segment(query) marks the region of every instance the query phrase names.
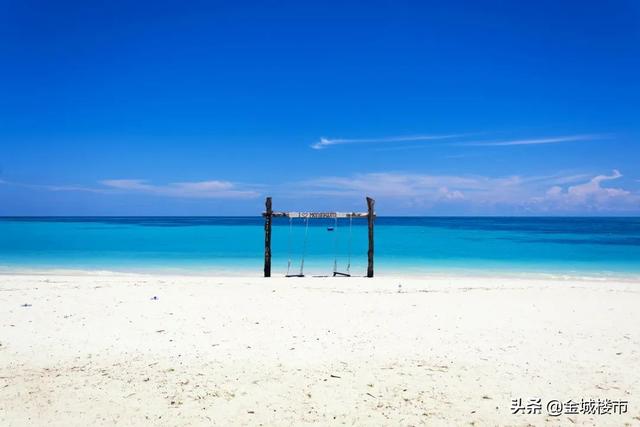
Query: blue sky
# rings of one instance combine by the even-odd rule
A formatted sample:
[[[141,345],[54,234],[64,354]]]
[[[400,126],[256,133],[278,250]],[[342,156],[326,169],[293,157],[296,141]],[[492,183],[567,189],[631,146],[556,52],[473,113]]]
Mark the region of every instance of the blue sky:
[[[640,6],[636,1],[298,2],[138,2],[4,1],[0,1],[0,215],[253,215],[262,211],[264,195],[273,195],[276,209],[362,210],[365,194],[376,197],[380,215],[636,215],[640,213]]]

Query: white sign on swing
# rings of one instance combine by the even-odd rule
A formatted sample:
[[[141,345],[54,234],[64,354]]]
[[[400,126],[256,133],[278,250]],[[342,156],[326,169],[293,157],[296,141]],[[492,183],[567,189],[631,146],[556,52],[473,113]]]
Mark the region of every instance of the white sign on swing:
[[[365,216],[368,214],[352,213],[330,212],[287,212],[286,215],[290,218],[307,218],[312,219],[335,218],[345,218],[352,217]]]

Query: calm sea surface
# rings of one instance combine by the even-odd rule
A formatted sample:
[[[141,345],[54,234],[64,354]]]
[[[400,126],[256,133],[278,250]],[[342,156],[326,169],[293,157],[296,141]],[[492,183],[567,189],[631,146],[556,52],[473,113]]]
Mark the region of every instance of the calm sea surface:
[[[383,274],[444,272],[454,270],[462,272],[494,271],[569,274],[606,275],[611,274],[640,275],[640,218],[497,218],[379,217],[375,227],[376,273]],[[263,220],[258,217],[151,217],[41,218],[0,218],[0,268],[6,271],[40,269],[94,269],[124,271],[165,271],[169,272],[261,274],[264,248]],[[327,228],[336,225],[333,220],[312,220],[307,231],[303,220],[274,220],[273,238],[273,275],[285,273],[290,258],[292,272],[299,270],[301,257],[305,251],[305,274],[331,274],[336,260],[339,271],[346,271],[351,259],[350,273],[364,274],[366,267],[367,229],[365,220],[340,220],[332,232]]]

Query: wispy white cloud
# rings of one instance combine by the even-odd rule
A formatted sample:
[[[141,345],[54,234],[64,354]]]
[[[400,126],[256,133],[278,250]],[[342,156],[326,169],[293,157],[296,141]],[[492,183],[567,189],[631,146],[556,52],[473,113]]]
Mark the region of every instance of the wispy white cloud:
[[[586,134],[584,135],[574,135],[553,137],[530,139],[520,139],[501,141],[485,141],[463,142],[458,145],[473,146],[507,146],[530,145],[549,144],[553,144],[600,139],[606,137],[603,135]]]
[[[509,146],[554,144],[602,139],[611,137],[611,135],[593,134],[582,134],[528,138],[501,140],[469,140],[470,137],[480,135],[477,133],[466,133],[462,134],[426,135],[403,136],[399,136],[376,138],[356,138],[352,139],[332,138],[322,138],[317,142],[311,145],[312,148],[318,150],[325,149],[332,146],[350,144],[387,144],[391,145],[376,150],[385,151],[409,150],[427,147],[427,144],[401,144],[403,143],[435,141],[445,141],[448,145],[457,146]]]
[[[424,135],[402,136],[398,136],[378,138],[345,139],[337,138],[322,138],[317,142],[311,145],[311,148],[319,150],[335,145],[352,144],[381,143],[415,142],[420,141],[424,141],[443,140],[462,137],[468,134],[450,134],[448,135]]]

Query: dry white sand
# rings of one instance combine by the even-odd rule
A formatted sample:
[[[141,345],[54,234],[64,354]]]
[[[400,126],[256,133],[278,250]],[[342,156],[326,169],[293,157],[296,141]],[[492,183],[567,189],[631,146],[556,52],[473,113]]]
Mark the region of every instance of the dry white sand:
[[[509,277],[337,278],[283,279],[113,275],[0,275],[0,426],[177,425],[452,425],[640,425],[640,283],[634,281],[521,278]],[[511,415],[511,402],[513,398],[552,400],[608,399],[628,401],[628,413],[621,415],[546,415]]]

